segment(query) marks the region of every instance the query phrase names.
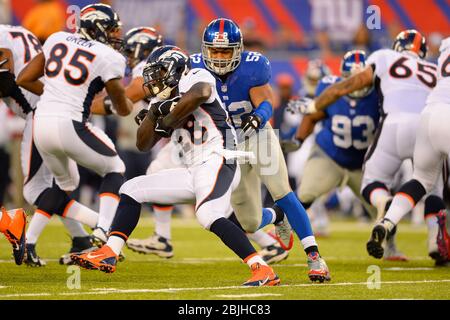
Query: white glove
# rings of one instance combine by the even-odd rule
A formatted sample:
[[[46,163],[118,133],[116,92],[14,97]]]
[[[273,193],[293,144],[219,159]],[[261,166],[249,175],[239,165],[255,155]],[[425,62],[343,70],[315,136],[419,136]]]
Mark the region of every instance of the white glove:
[[[315,101],[312,99],[304,97],[305,98],[289,100],[288,107],[285,109],[293,114],[299,114],[297,113],[305,114],[309,114],[317,112],[317,110],[315,106]]]

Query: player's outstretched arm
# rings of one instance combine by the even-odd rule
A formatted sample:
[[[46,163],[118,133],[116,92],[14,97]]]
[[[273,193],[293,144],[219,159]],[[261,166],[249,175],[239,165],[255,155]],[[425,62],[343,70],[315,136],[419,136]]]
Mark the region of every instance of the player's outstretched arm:
[[[210,97],[212,93],[212,89],[209,83],[202,82],[198,82],[191,87],[187,92],[183,94],[177,104],[174,108],[168,115],[164,117],[163,122],[164,127],[172,128],[175,129],[181,126],[186,118],[196,109],[202,104],[206,102]]]
[[[42,82],[39,79],[44,75],[45,61],[45,55],[41,52],[32,59],[22,70],[18,76],[16,81],[17,85],[37,95],[42,95],[44,86]]]
[[[326,113],[322,111],[320,111],[313,113],[304,115],[304,116],[298,128],[297,129],[295,136],[296,139],[302,142],[306,140],[306,139],[314,130],[316,123],[326,118]]]
[[[133,104],[131,100],[126,96],[125,91],[120,79],[111,79],[105,83],[105,87],[110,99],[111,103],[104,103],[105,114],[115,113],[121,116],[126,116],[130,114],[133,109]]]
[[[341,97],[360,89],[369,86],[373,84],[373,80],[374,74],[372,66],[368,66],[362,71],[353,75],[346,79],[342,81],[336,83],[326,88],[319,96],[314,99],[314,108],[310,108],[315,111],[323,110],[336,101]]]
[[[125,89],[125,93],[126,97],[130,99],[133,104],[139,101],[145,99],[146,95],[143,89],[143,77],[135,77]],[[111,102],[110,96],[101,95],[94,99],[91,108],[91,113],[99,115],[107,115],[106,110],[109,107],[105,105]]]

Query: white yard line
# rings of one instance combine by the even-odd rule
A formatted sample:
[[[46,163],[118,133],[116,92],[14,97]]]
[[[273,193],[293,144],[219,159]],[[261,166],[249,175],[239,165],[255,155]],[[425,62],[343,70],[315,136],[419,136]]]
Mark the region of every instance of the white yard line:
[[[0,298],[38,296],[60,296],[93,295],[102,295],[126,293],[130,294],[135,293],[170,293],[177,292],[200,291],[218,290],[249,289],[255,287],[233,286],[225,286],[221,287],[207,287],[185,288],[174,288],[152,289],[129,289],[97,288],[93,289],[90,291],[77,291],[57,293],[52,294],[48,293],[25,293],[0,295]],[[303,284],[282,285],[271,288],[275,289],[279,288],[308,287],[320,288],[332,286],[352,286],[367,285],[367,282],[341,282],[343,283]],[[409,281],[383,281],[380,283],[386,285],[407,284],[420,284],[443,283],[450,283],[450,279],[443,279],[441,280],[431,280]]]
[[[257,297],[274,296],[283,296],[283,294],[276,294],[269,293],[265,294],[250,294],[232,295],[214,295],[215,297],[228,298],[248,298]]]
[[[434,268],[428,267],[391,267],[387,268],[383,268],[383,270],[390,271],[425,271],[434,270]]]

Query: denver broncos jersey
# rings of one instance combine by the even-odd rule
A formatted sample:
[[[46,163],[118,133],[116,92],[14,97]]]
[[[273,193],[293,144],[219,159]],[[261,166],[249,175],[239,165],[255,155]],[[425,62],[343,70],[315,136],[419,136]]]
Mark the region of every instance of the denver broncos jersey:
[[[188,118],[182,129],[175,130],[170,140],[179,147],[177,151],[180,160],[187,166],[199,164],[207,161],[213,153],[218,153],[226,157],[227,152],[226,149],[230,149],[231,153],[235,146],[235,133],[228,120],[228,115],[221,101],[216,89],[216,82],[214,78],[208,71],[199,68],[191,69],[187,74],[182,76],[179,82],[178,89],[181,96],[190,90],[193,85],[200,82],[209,84],[213,90],[208,100],[197,108]],[[153,98],[150,104],[159,100],[158,98]]]
[[[126,59],[119,52],[104,44],[94,40],[90,41],[85,39],[77,33],[58,32],[53,34],[48,38],[43,47],[46,62],[44,75],[44,91],[38,104],[36,115],[43,116],[49,116],[66,117],[79,122],[87,119],[90,114],[90,108],[94,96],[104,88],[105,83],[110,80],[123,78],[126,66]]]
[[[216,80],[217,91],[230,117],[231,123],[235,129],[241,128],[242,120],[257,107],[252,104],[250,97],[249,92],[252,87],[261,86],[268,83],[271,77],[271,68],[270,63],[267,58],[258,52],[244,51],[241,55],[241,61],[238,67],[225,78],[223,79],[211,72]],[[193,68],[206,68],[203,62],[202,56],[199,52],[198,54],[191,55],[191,64]]]
[[[436,84],[436,74],[437,66],[418,57],[406,51],[402,52],[398,52],[391,49],[382,49],[376,51],[369,56],[366,64],[375,66],[376,83],[379,87],[383,96],[382,108],[384,113],[388,114],[401,112],[406,113],[420,113],[425,106],[425,102],[428,95]]]
[[[346,96],[339,99],[323,111],[328,115],[322,122],[323,127],[316,137],[316,143],[322,148],[324,152],[338,164],[343,167],[352,170],[361,168],[363,163],[365,154],[373,139],[374,133],[379,121],[380,113],[378,94],[376,90],[372,90],[370,94],[360,99],[352,99]],[[327,76],[320,81],[316,91],[316,97],[329,86],[341,79],[335,76]]]
[[[42,51],[41,44],[34,34],[20,26],[0,25],[0,48],[9,49],[12,53],[13,57],[14,71],[16,78],[21,71],[36,55]],[[12,109],[14,113],[23,118],[25,118],[27,113],[36,107],[36,104],[39,99],[39,97],[26,90],[21,89],[24,100],[17,96],[17,100],[12,98],[13,97],[4,98],[5,103]]]

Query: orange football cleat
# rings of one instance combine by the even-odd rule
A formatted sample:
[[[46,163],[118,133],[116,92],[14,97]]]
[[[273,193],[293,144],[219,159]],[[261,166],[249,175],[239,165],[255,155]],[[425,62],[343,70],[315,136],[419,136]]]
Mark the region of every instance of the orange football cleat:
[[[106,273],[112,273],[115,271],[118,257],[112,250],[109,246],[103,245],[101,248],[96,250],[85,253],[77,253],[70,256],[74,264],[78,265],[86,269],[94,270],[98,270],[102,271]]]
[[[258,262],[251,265],[252,277],[243,284],[245,286],[274,286],[280,284],[280,280],[274,272],[272,268],[266,265],[262,265]]]
[[[21,208],[9,211],[14,211],[14,217],[10,218],[9,214],[4,207],[1,208],[2,214],[2,226],[1,230],[5,235],[8,240],[12,245],[14,258],[17,265],[21,265],[23,261],[26,252],[26,248],[25,244],[26,240],[25,234],[26,226],[26,215],[24,209]]]

